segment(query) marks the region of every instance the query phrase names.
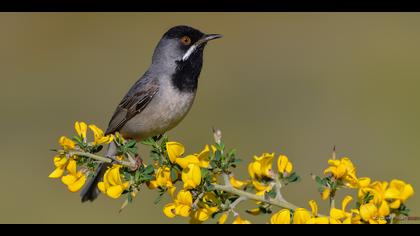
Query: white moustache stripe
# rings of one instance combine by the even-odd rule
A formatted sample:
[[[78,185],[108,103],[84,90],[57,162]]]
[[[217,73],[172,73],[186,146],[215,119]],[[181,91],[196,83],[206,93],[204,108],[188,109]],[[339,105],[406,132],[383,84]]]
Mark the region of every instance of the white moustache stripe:
[[[193,46],[192,45],[184,55],[182,58],[182,61],[186,61],[191,55],[195,50],[197,47],[198,46],[194,45]]]

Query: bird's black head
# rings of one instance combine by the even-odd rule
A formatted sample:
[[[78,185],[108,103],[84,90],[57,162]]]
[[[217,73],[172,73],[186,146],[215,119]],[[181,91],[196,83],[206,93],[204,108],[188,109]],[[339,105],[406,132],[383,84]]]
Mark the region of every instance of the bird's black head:
[[[175,26],[167,31],[163,36],[156,48],[153,57],[152,66],[157,70],[159,70],[165,73],[171,73],[174,86],[181,91],[194,91],[196,90],[198,78],[203,64],[203,51],[208,41],[222,37],[221,35],[215,34],[205,34],[198,30],[188,26]]]

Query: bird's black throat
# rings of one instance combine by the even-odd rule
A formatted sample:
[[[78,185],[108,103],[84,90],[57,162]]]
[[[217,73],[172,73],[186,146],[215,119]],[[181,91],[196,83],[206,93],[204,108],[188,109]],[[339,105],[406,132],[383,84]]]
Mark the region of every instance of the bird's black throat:
[[[202,67],[203,62],[202,53],[196,53],[202,55],[192,55],[188,60],[183,62],[181,61],[177,61],[177,67],[174,74],[172,76],[172,85],[176,88],[181,92],[196,92],[198,84],[198,80]]]

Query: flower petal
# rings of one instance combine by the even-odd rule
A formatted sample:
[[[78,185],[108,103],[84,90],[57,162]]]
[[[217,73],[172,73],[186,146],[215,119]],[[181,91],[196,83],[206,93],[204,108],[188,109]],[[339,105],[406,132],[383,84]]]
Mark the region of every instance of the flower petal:
[[[171,162],[171,163],[175,163],[176,159],[180,157],[184,154],[185,150],[184,146],[180,143],[176,142],[167,142],[166,145],[167,153]]]
[[[83,175],[79,178],[73,183],[69,185],[68,186],[69,191],[72,192],[76,192],[80,190],[84,185],[86,181],[86,177],[87,176]]]
[[[217,223],[220,224],[224,224],[228,218],[228,213],[225,213],[221,215]]]
[[[311,200],[310,199],[309,204],[311,208],[312,214],[313,216],[317,216],[318,214],[318,206],[316,202],[317,201]]]
[[[307,210],[303,208],[297,208],[294,213],[293,219],[293,223],[296,224],[305,224],[310,218],[311,220],[311,213]]]
[[[347,197],[346,195],[342,201],[342,211],[346,212],[345,211],[345,208],[346,210],[348,204],[352,201],[352,197],[349,195],[347,195]]]
[[[210,151],[209,145],[206,145],[202,151],[198,154],[198,158],[200,162],[199,166],[203,168],[207,168],[209,167],[209,163]]]
[[[231,223],[234,224],[251,224],[251,223],[250,221],[241,219],[241,217],[239,216],[235,217],[237,218]]]
[[[107,189],[105,183],[103,182],[99,182],[97,186],[99,190],[103,193],[106,193]]]
[[[47,177],[52,178],[56,178],[54,179],[59,178],[63,175],[64,172],[64,169],[62,168],[57,168]]]
[[[404,188],[402,192],[401,193],[400,197],[403,202],[404,202],[409,198],[414,195],[414,191],[413,187],[409,184],[407,184]]]
[[[187,168],[183,170],[182,175],[182,180],[184,183],[184,188],[187,189],[191,189],[197,187],[201,182],[201,171],[200,167],[196,164],[189,164]]]
[[[66,168],[67,171],[72,175],[76,175],[77,173],[77,166],[76,162],[77,164],[76,160],[72,159],[70,159]]]
[[[182,168],[184,169],[188,167],[188,165],[193,164],[199,165],[200,163],[199,158],[198,160],[197,156],[191,155],[189,155],[183,158],[176,158],[175,162]]]
[[[173,203],[169,203],[164,206],[163,211],[166,216],[170,218],[174,218],[176,216],[175,213],[175,204]]]
[[[64,184],[67,185],[67,186],[72,184],[77,181],[77,179],[75,175],[69,175],[71,174],[64,176],[63,175],[62,179],[61,179]]]
[[[282,209],[271,217],[270,222],[272,224],[290,224],[291,222],[290,210],[286,209]]]
[[[79,136],[83,138],[83,139],[86,138],[87,132],[87,124],[83,122],[77,122],[79,121],[75,122],[75,129],[78,135]]]
[[[111,198],[115,199],[119,198],[124,190],[123,186],[121,185],[118,185],[114,186],[110,186],[107,190],[106,192],[107,196],[111,197]]]

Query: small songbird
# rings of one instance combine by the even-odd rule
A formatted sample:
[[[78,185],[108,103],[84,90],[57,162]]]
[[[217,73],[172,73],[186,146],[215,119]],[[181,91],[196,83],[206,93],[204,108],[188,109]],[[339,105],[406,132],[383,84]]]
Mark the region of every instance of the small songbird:
[[[151,65],[141,78],[135,83],[124,97],[116,109],[109,123],[106,133],[106,135],[118,132],[125,138],[130,139],[134,139],[138,142],[144,139],[158,135],[160,135],[173,128],[187,115],[192,105],[196,95],[198,80],[202,67],[203,61],[203,51],[208,41],[222,37],[220,34],[205,34],[198,30],[188,26],[177,26],[170,29],[163,35],[155,49],[152,59]],[[82,202],[95,200],[99,193],[97,188],[97,184],[102,178],[109,165],[104,163],[99,166],[94,177],[91,178],[81,193]],[[116,145],[112,142],[108,148],[107,156],[110,157],[116,155]]]

